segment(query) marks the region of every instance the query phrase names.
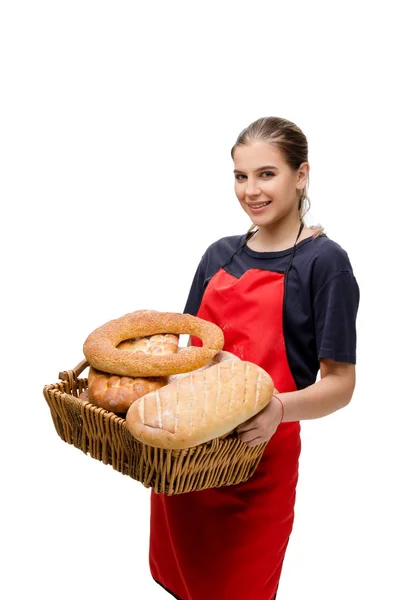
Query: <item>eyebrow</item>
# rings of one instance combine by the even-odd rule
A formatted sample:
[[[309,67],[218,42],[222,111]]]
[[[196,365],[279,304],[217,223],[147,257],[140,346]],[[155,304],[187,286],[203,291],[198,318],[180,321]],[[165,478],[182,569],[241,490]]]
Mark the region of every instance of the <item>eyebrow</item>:
[[[268,166],[262,166],[256,169],[255,168],[255,172],[262,170],[269,169],[277,169],[277,167],[270,165],[266,165]],[[237,173],[242,173],[244,172],[236,169],[232,172]]]

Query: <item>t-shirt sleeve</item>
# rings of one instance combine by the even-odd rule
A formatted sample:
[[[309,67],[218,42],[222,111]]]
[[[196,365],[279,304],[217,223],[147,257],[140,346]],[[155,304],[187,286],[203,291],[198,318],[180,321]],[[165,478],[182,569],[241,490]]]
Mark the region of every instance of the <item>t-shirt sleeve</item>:
[[[329,358],[339,362],[356,363],[356,320],[360,294],[357,282],[351,270],[341,270],[330,276],[318,291],[314,299],[313,308],[318,359],[323,358]]]
[[[187,313],[196,316],[199,309],[204,292],[207,266],[207,251],[202,257],[200,262],[196,270],[191,286],[183,313]]]

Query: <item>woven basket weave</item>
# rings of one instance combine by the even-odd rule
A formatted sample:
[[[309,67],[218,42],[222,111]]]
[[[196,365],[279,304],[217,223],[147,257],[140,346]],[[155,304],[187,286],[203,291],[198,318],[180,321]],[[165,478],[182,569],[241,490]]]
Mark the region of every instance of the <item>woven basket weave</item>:
[[[43,394],[51,410],[51,415],[57,432],[61,439],[104,463],[142,483],[146,487],[151,487],[158,493],[172,495],[241,483],[249,479],[254,472],[259,462],[266,444],[249,447],[238,438],[236,431],[198,446],[181,450],[169,450],[151,447],[140,442],[130,433],[123,418],[78,397],[89,386],[86,378],[78,379],[79,375],[90,365],[84,360],[74,369],[58,373],[61,382],[44,386]]]

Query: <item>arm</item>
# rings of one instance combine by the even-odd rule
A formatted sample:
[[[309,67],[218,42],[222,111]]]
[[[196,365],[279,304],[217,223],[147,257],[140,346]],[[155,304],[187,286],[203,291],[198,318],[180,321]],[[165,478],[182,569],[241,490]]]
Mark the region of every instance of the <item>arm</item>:
[[[276,393],[284,405],[284,411],[283,422],[313,419],[325,416],[347,405],[352,397],[355,385],[355,365],[350,363],[337,362],[331,359],[320,359],[320,380],[304,389],[292,392]],[[253,417],[236,428],[240,439],[248,444],[249,447],[269,440],[276,430],[281,420],[282,414],[281,403],[273,396],[267,406]]]
[[[269,403],[262,411],[246,422],[237,427],[240,439],[251,446],[269,440],[276,430],[281,420],[287,422],[314,419],[326,416],[347,405],[351,400],[355,386],[356,331],[355,325],[359,299],[359,289],[346,254],[338,250],[333,259],[324,253],[315,263],[313,270],[312,309],[314,327],[313,330],[320,367],[320,380],[303,389],[291,392],[280,393],[274,392],[281,402],[276,397],[272,397]],[[336,263],[338,270],[334,272]]]
[[[319,358],[321,379],[304,389],[278,395],[285,406],[283,422],[314,419],[328,415],[345,406],[350,402],[355,388],[356,318],[359,301],[359,289],[346,253],[338,247],[331,258],[326,254],[320,255],[313,266],[313,303],[311,309],[313,317],[315,339]],[[335,263],[339,269],[334,271]]]
[[[349,363],[337,362],[331,359],[320,359],[320,380],[304,389],[298,391],[276,394],[284,404],[284,422],[313,419],[325,416],[347,405],[351,401],[355,386],[355,365]]]

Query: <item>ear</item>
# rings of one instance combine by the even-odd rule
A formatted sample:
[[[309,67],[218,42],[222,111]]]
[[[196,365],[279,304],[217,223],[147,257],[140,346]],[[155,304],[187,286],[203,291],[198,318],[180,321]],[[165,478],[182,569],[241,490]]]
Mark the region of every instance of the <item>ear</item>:
[[[298,177],[297,182],[300,184],[298,189],[302,189],[305,187],[309,173],[310,169],[310,166],[308,162],[302,162],[298,169]]]

